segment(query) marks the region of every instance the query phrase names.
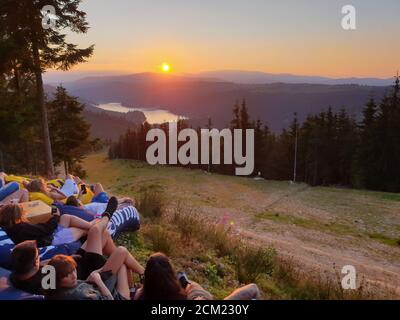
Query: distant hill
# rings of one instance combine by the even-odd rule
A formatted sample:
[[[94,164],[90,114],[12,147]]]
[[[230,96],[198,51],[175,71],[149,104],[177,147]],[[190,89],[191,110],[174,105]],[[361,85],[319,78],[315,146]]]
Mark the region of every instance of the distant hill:
[[[379,99],[391,88],[382,86],[348,85],[296,84],[275,83],[271,84],[241,84],[213,79],[202,79],[197,77],[168,75],[151,73],[142,73],[125,76],[97,77],[90,77],[65,84],[66,88],[73,94],[83,99],[97,103],[119,102],[128,107],[153,108],[163,108],[176,114],[189,117],[194,125],[206,125],[208,116],[212,118],[214,124],[219,127],[227,126],[232,116],[232,108],[236,101],[246,99],[252,119],[259,118],[268,124],[273,131],[278,131],[288,126],[293,117],[293,113],[297,112],[301,121],[309,114],[313,114],[325,110],[330,106],[337,110],[343,107],[347,109],[349,113],[357,117],[361,114],[361,110],[371,96]]]
[[[333,78],[313,76],[305,76],[289,74],[275,74],[262,72],[230,70],[223,70],[219,71],[210,71],[191,75],[198,78],[217,79],[224,81],[245,84],[266,84],[277,83],[300,84],[322,84],[331,85],[350,84],[374,86],[390,86],[393,82],[393,78],[384,79],[374,78]]]

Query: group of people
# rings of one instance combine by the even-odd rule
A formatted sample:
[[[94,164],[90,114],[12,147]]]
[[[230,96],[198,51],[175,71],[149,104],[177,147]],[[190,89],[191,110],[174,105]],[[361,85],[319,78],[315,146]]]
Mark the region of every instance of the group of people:
[[[33,294],[44,295],[46,299],[57,300],[213,300],[212,295],[198,284],[189,280],[185,285],[179,279],[169,258],[162,253],[154,253],[148,260],[144,268],[125,247],[116,245],[107,229],[110,220],[120,205],[127,202],[133,204],[133,200],[109,197],[100,184],[90,186],[77,177],[67,176],[65,180],[45,181],[43,179],[15,181],[4,173],[0,173],[0,226],[15,244],[11,257],[11,272],[10,280],[14,287]],[[55,210],[48,222],[36,224],[30,223],[26,217],[26,213],[21,203],[32,200],[32,194],[39,193],[54,201],[61,201],[69,206],[83,207],[96,218],[89,222],[74,215],[60,214],[60,210]],[[53,245],[67,244],[78,240],[83,243],[75,255],[55,255],[50,260],[40,261],[38,248]],[[237,300],[260,299],[260,292],[254,283],[235,290],[227,299]],[[43,271],[44,266],[52,266],[55,273],[55,288],[48,288],[45,284],[47,273]],[[134,274],[137,275],[138,285],[134,285]]]

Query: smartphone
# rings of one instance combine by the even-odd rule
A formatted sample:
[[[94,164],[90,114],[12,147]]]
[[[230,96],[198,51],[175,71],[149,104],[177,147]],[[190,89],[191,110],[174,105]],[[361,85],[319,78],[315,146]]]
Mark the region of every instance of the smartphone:
[[[183,288],[185,289],[190,283],[188,278],[185,272],[178,272],[177,276],[180,283],[182,287]]]
[[[51,215],[53,216],[57,214],[57,210],[58,210],[56,206],[52,205],[51,208]]]
[[[81,192],[82,194],[86,194],[87,192],[86,185],[82,184],[81,187]]]

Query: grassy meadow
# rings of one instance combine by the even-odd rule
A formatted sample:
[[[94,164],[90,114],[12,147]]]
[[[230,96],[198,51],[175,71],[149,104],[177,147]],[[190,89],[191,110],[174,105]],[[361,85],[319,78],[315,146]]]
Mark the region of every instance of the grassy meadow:
[[[108,160],[104,152],[87,156],[83,164],[88,173],[88,181],[101,182],[108,191],[115,195],[134,197],[142,217],[142,229],[137,233],[123,235],[119,241],[127,246],[143,264],[153,251],[162,251],[171,257],[177,270],[186,271],[191,279],[200,283],[220,300],[241,284],[252,282],[258,283],[265,299],[348,299],[397,297],[396,286],[393,280],[400,269],[400,196],[396,194],[347,189],[320,187],[312,188],[303,184],[291,184],[285,181],[269,181],[210,174],[202,171],[163,166],[151,166],[145,163],[129,160]],[[358,290],[343,291],[340,285],[340,265],[354,264],[362,275],[358,281]]]

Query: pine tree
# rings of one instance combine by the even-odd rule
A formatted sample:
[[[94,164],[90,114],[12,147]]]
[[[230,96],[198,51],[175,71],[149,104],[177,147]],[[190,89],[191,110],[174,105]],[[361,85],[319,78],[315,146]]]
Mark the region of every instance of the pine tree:
[[[363,110],[363,119],[359,125],[360,139],[355,162],[355,183],[357,187],[370,188],[377,187],[378,174],[376,166],[379,144],[377,133],[377,106],[374,99],[371,98]]]
[[[81,0],[21,0],[17,1],[11,0],[2,0],[0,8],[0,20],[2,38],[17,43],[17,55],[7,59],[8,63],[17,72],[29,70],[34,76],[36,87],[36,99],[41,118],[45,159],[46,175],[54,176],[54,168],[44,91],[42,75],[46,69],[51,68],[62,70],[68,70],[74,65],[85,61],[93,52],[93,46],[81,50],[75,45],[66,41],[66,35],[59,30],[69,29],[76,33],[85,33],[88,29],[85,13],[78,9]],[[52,5],[56,11],[56,29],[45,29],[42,25],[42,8],[47,5]],[[9,63],[15,57],[19,58],[21,64],[23,56],[23,68],[18,69],[16,64]]]
[[[83,118],[82,114],[84,107],[77,99],[68,95],[65,88],[59,86],[56,91],[54,100],[48,103],[49,121],[49,125],[51,134],[51,138],[53,142],[54,162],[57,165],[63,162],[66,173],[71,173],[76,174],[80,171],[79,164],[83,158],[84,154],[91,148],[93,142],[89,140],[90,127]]]

